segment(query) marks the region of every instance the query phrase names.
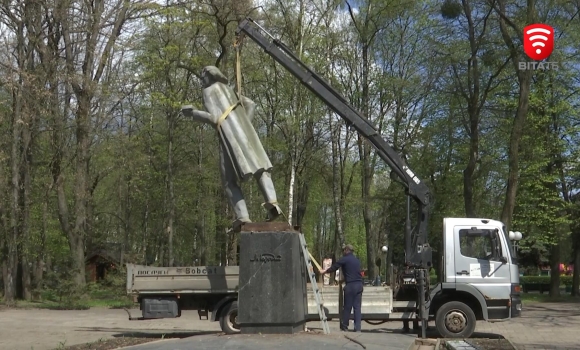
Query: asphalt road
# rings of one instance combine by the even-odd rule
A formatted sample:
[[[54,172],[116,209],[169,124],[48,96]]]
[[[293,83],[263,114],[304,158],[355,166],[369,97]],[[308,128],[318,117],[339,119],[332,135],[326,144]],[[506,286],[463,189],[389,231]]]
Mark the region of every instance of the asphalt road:
[[[246,335],[242,334],[236,335],[210,334],[133,346],[130,350],[179,350],[202,349],[214,350],[223,349],[238,349],[242,350],[273,349],[287,350],[304,349],[364,349],[352,339],[364,344],[367,350],[406,350],[413,343],[416,336],[412,334],[402,334],[398,323],[391,323],[389,328],[368,325],[363,323],[364,330],[360,333],[348,332],[339,332],[338,321],[329,322],[331,332],[328,336],[320,333],[320,322],[309,322],[307,327],[312,327],[314,331],[290,335]]]

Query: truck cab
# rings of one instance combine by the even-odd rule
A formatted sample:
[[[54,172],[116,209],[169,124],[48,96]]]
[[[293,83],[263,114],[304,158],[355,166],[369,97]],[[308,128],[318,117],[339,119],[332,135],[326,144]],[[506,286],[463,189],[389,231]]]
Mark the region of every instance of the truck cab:
[[[430,314],[435,321],[438,330],[443,336],[454,337],[471,334],[476,326],[474,320],[500,321],[520,316],[522,308],[520,296],[519,270],[510,239],[518,239],[517,235],[506,232],[505,225],[498,221],[486,219],[462,218],[445,218],[443,225],[443,246],[441,282],[431,290]]]

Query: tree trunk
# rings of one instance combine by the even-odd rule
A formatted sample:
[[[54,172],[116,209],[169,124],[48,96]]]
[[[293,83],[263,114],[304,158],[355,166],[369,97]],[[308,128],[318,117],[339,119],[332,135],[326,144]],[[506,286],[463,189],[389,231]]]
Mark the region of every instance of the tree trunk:
[[[4,292],[6,292],[6,287],[8,280],[9,282],[8,275],[9,251],[9,246],[10,232],[6,221],[7,209],[5,206],[6,200],[5,196],[8,192],[8,185],[7,180],[5,177],[5,172],[0,171],[0,265],[4,288]],[[3,160],[7,158],[4,155],[4,151],[0,149],[0,167],[4,167],[5,165]],[[2,116],[0,116],[0,122],[4,121]],[[5,303],[7,301],[5,297],[4,299]]]
[[[332,129],[333,122],[332,121],[332,116],[329,112],[329,124],[332,130],[330,130],[332,137],[331,143],[332,157],[333,204],[335,220],[335,235],[337,243],[333,250],[337,251],[339,250],[338,248],[345,244],[345,237],[343,229],[343,217],[341,201],[341,184],[342,178],[340,170],[340,159],[338,150],[340,139],[340,129],[338,121],[335,126],[335,130]]]
[[[174,127],[174,117],[169,113],[167,117],[168,129],[167,163],[166,186],[168,199],[167,206],[167,225],[166,230],[167,234],[169,266],[174,266],[173,241],[174,235],[175,204],[173,170],[174,166],[173,161],[173,149]]]
[[[10,229],[6,239],[6,252],[5,257],[6,261],[4,271],[4,300],[9,303],[13,302],[17,295],[18,261],[18,244],[21,232],[21,213],[20,198],[21,174],[20,170],[21,162],[21,130],[24,124],[23,115],[23,95],[25,70],[25,45],[24,22],[14,22],[17,27],[16,39],[17,63],[18,67],[21,71],[18,74],[18,80],[14,82],[12,90],[12,113],[11,125],[12,131],[10,160],[11,178],[11,196]]]
[[[506,229],[509,231],[511,227],[511,223],[516,200],[518,184],[519,184],[519,151],[520,143],[523,133],[523,128],[526,119],[528,108],[531,79],[531,72],[527,71],[519,74],[519,94],[518,105],[515,117],[513,121],[509,144],[508,157],[508,163],[509,169],[507,182],[506,195],[502,211],[501,218],[502,222],[506,225]]]
[[[215,261],[222,266],[226,266],[226,262],[227,244],[228,238],[227,236],[229,216],[228,215],[229,203],[225,196],[224,189],[219,188],[219,192],[218,199],[215,203],[215,215],[217,223],[215,229],[215,246],[217,249],[213,252]]]
[[[72,230],[69,230],[69,244],[72,255],[73,261],[72,275],[76,285],[83,288],[86,284],[85,273],[85,236],[87,232],[88,205],[89,199],[89,168],[90,158],[89,149],[91,141],[90,138],[90,98],[84,90],[77,91],[74,92],[77,97],[78,105],[76,116],[76,170],[74,188],[74,202],[75,222]]]
[[[572,288],[571,295],[576,297],[580,296],[580,248],[578,242],[577,242],[574,251],[574,268],[573,273]],[[575,240],[578,241],[578,238]]]
[[[201,200],[197,199],[198,217],[196,243],[196,248],[195,256],[198,260],[197,263],[205,267],[206,263],[206,214],[204,209],[206,204],[202,207]],[[200,141],[198,144],[198,168],[197,170],[199,175],[203,174],[204,170],[203,162],[204,156],[204,149],[203,130],[202,126],[197,128],[198,134],[197,136]],[[198,193],[205,195],[211,192],[199,181]]]
[[[571,295],[573,296],[580,297],[580,225],[575,222],[572,225],[573,229],[572,233],[573,247],[573,269],[572,288]],[[576,198],[574,198],[574,204],[577,205]]]
[[[470,131],[469,154],[468,162],[466,167],[463,172],[464,197],[464,201],[466,217],[471,218],[476,217],[474,201],[474,191],[473,191],[475,179],[474,180],[476,167],[479,156],[479,116],[470,112]]]
[[[291,160],[290,169],[290,177],[288,191],[288,223],[293,226],[293,218],[294,196],[295,183],[296,173],[296,162],[295,157],[296,149],[295,151],[294,139],[290,142],[292,143],[291,147],[290,156]]]
[[[144,224],[144,229],[142,241],[142,257],[144,265],[148,265],[147,250],[148,252],[148,240],[150,240],[150,226],[149,222],[150,210],[150,195],[149,190],[146,195],[145,203]],[[148,163],[149,167],[153,168],[153,159],[152,161],[153,153],[152,140],[148,137],[147,144],[147,151]],[[150,115],[149,122],[149,133],[153,133],[153,114]],[[152,182],[151,176],[151,172],[148,172],[148,182]]]
[[[508,158],[508,167],[509,165],[506,193],[505,199],[501,215],[502,222],[506,225],[506,229],[510,231],[512,218],[516,200],[519,174],[519,148],[528,111],[530,87],[531,84],[533,71],[531,70],[520,71],[517,64],[521,61],[528,61],[522,56],[520,47],[515,45],[509,32],[506,21],[505,0],[497,1],[498,7],[496,10],[499,15],[500,30],[504,41],[510,53],[515,72],[518,78],[519,88],[518,101],[518,105],[513,122],[509,143]],[[528,0],[527,4],[526,23],[534,23],[536,17],[535,4],[535,0]],[[523,41],[523,35],[520,29],[512,28],[517,31],[516,35]]]
[[[365,228],[365,233],[367,253],[368,278],[374,279],[376,275],[375,267],[375,263],[377,252],[375,241],[376,234],[373,229],[372,222],[372,212],[371,203],[372,199],[370,194],[372,181],[374,173],[374,163],[371,159],[371,146],[362,140],[359,134],[359,155],[362,162],[361,172],[361,182],[363,206],[363,217]],[[362,63],[363,67],[362,78],[362,98],[364,115],[370,116],[369,76],[370,72],[369,59],[369,53],[370,47],[365,44],[362,50]]]
[[[131,171],[125,174],[125,196],[124,203],[125,201],[124,220],[124,238],[121,259],[121,266],[123,266],[127,260],[126,253],[133,251],[134,243],[135,240],[132,229],[132,222],[131,218],[132,214],[132,181],[133,179]],[[128,122],[129,126],[127,136],[129,144],[131,144],[131,138],[133,130],[132,123],[132,118],[130,117]],[[124,155],[124,163],[126,159]]]
[[[473,20],[471,7],[469,1],[463,1],[463,6],[466,17],[467,18],[471,56],[467,62],[468,78],[470,85],[464,93],[467,100],[469,121],[469,153],[467,165],[463,172],[464,198],[464,203],[466,216],[470,218],[475,217],[474,198],[473,187],[474,189],[474,177],[477,161],[479,157],[479,115],[478,111],[479,91],[479,81],[480,77],[477,54],[479,47],[475,32],[475,24]]]
[[[76,246],[73,237],[69,214],[68,203],[66,196],[65,183],[65,179],[63,173],[63,156],[65,152],[64,138],[63,135],[65,131],[64,121],[65,117],[59,110],[59,84],[55,74],[51,74],[49,77],[50,82],[52,122],[52,136],[51,144],[52,148],[51,173],[54,187],[57,197],[58,218],[61,229],[68,239],[70,251],[72,256]],[[63,95],[66,96],[64,102],[63,110],[70,108],[70,100],[71,92],[69,86],[64,85],[65,91]],[[48,59],[43,63],[48,66],[52,67]],[[54,58],[57,52],[51,52]],[[57,48],[52,49],[57,50]]]
[[[309,194],[309,189],[308,182],[305,178],[304,173],[299,176],[298,196],[297,196],[295,221],[297,226],[301,227],[303,223],[303,220],[306,214],[308,200]]]
[[[19,164],[19,152],[20,132],[19,134],[20,119],[17,120],[17,114],[15,112],[12,124],[13,132],[11,151],[11,168],[12,172],[11,185],[11,196],[10,228],[7,239],[7,246],[6,263],[4,273],[4,300],[9,303],[13,302],[17,295],[17,289],[16,285],[18,261],[18,242],[20,225],[19,224],[20,217],[19,194],[20,179]],[[15,102],[15,110],[18,111],[19,102]]]
[[[29,252],[31,245],[29,241],[30,233],[30,202],[32,183],[31,175],[32,153],[31,149],[32,145],[31,128],[33,123],[29,118],[28,125],[23,128],[22,138],[23,144],[24,161],[21,167],[23,184],[21,186],[20,206],[22,211],[21,226],[21,247],[20,251],[22,271],[22,298],[25,300],[31,300],[32,297],[31,272],[32,263]]]
[[[203,266],[207,265],[207,251],[208,253],[207,244],[207,240],[206,217],[205,213],[202,213],[200,228],[200,237],[198,245],[198,249],[199,263],[202,267]]]
[[[236,266],[238,263],[237,258],[238,250],[238,246],[237,234],[233,233],[232,233],[227,236],[228,242],[227,263],[226,265],[231,266]]]
[[[43,202],[42,207],[42,222],[40,234],[40,244],[34,271],[33,276],[33,298],[40,300],[43,279],[44,273],[46,266],[45,260],[46,250],[46,239],[48,227],[48,210],[49,192],[49,188],[47,188]]]
[[[550,297],[560,297],[560,273],[559,269],[561,261],[560,250],[560,244],[559,240],[556,244],[553,244],[551,248],[550,261],[551,272],[550,285]]]

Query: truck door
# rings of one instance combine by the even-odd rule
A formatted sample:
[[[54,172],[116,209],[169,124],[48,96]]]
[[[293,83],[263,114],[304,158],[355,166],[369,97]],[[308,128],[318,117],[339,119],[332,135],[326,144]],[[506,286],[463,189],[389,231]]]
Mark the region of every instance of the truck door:
[[[509,304],[511,288],[510,273],[510,267],[508,263],[509,253],[502,249],[501,230],[489,225],[479,227],[463,226],[455,226],[454,233],[456,283],[470,284],[482,293],[487,303],[490,318],[504,318],[504,313],[508,310],[507,318],[509,315]]]

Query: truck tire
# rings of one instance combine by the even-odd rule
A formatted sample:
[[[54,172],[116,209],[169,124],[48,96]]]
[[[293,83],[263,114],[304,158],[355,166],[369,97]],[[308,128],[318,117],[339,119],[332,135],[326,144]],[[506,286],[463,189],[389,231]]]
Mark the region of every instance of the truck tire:
[[[238,310],[238,305],[237,301],[234,301],[224,306],[220,315],[220,326],[223,332],[227,334],[233,334],[240,333],[240,328],[237,322]]]
[[[461,302],[455,301],[444,303],[437,311],[435,321],[436,327],[441,336],[445,338],[469,338],[474,332],[476,324],[476,318],[472,309],[467,305]]]

